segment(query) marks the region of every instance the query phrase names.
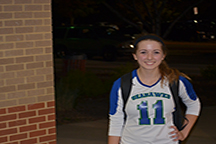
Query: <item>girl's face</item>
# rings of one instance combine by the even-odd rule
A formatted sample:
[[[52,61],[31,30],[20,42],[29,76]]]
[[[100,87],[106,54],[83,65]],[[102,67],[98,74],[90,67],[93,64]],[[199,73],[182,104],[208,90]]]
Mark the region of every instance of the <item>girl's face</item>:
[[[140,67],[145,69],[148,70],[155,70],[155,69],[159,70],[159,66],[164,58],[165,58],[165,54],[163,52],[162,48],[162,44],[159,42],[152,40],[143,40],[138,43],[136,52],[137,53],[133,54],[134,59],[137,60],[138,63]]]

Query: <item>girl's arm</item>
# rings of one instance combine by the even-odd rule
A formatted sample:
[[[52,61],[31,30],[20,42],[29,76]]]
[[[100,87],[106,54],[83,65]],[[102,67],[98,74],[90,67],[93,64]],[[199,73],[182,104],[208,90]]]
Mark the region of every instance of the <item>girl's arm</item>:
[[[171,127],[175,129],[169,134],[173,134],[174,135],[170,137],[174,139],[174,141],[181,140],[181,141],[185,140],[188,136],[199,115],[201,107],[199,99],[196,94],[191,83],[185,78],[181,76],[179,77],[180,81],[179,90],[179,95],[181,98],[183,102],[186,106],[187,107],[185,116],[188,120],[189,121],[185,120],[183,125],[187,124],[185,128],[180,131],[174,126]]]
[[[189,120],[187,121],[185,120],[184,124],[188,123],[187,124],[183,130],[179,131],[178,131],[177,127],[173,126],[169,127],[172,128],[175,130],[170,133],[172,136],[170,137],[174,139],[174,141],[182,140],[180,141],[182,141],[186,139],[195,123],[198,117],[199,116],[188,114],[185,115],[185,117]]]
[[[196,121],[198,117],[199,116],[187,114],[185,116],[188,120],[186,127],[182,130],[180,132],[182,133],[183,137],[180,137],[179,140],[181,140],[181,141],[185,139],[186,139],[190,132]],[[185,121],[186,123],[186,120]]]
[[[108,139],[108,144],[119,144],[120,141],[120,137],[118,136],[109,136]]]

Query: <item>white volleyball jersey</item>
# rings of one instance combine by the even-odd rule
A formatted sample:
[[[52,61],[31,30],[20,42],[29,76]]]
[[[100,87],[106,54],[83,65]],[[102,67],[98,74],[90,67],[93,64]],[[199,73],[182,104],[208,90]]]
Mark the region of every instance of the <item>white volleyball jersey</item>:
[[[137,70],[132,71],[132,86],[131,91],[129,97],[125,106],[125,110],[127,117],[125,124],[124,121],[123,102],[120,85],[121,85],[121,80],[120,78],[114,82],[110,95],[110,110],[109,114],[110,118],[109,129],[109,136],[121,136],[121,144],[176,144],[179,142],[174,142],[170,137],[169,132],[174,131],[168,127],[174,125],[172,112],[175,110],[175,106],[168,82],[162,87],[161,84],[161,80],[159,80],[154,84],[150,86],[143,84],[139,79],[137,74]],[[186,114],[199,115],[200,109],[200,103],[198,98],[195,93],[191,84],[186,78],[180,76],[179,81],[179,95],[184,103],[187,107]]]

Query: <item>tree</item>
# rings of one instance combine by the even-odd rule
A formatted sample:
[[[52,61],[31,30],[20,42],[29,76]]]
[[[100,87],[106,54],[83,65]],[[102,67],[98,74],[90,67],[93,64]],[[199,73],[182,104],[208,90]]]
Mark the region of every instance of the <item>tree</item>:
[[[111,0],[107,1],[104,1],[103,4],[112,12],[116,14],[120,19],[140,30],[141,32],[146,33],[155,33],[162,36],[164,39],[168,35],[175,23],[181,19],[187,12],[191,10],[192,12],[193,7],[196,6],[202,2],[204,0],[149,0],[115,0],[109,1]],[[171,22],[166,31],[165,31],[162,35],[161,30],[162,23],[169,21]],[[141,27],[135,22],[139,22],[138,21],[142,23],[142,27]]]
[[[54,16],[52,17],[58,21],[58,18],[66,18],[70,19],[69,25],[70,24],[74,24],[74,20],[77,18],[86,17],[90,15],[98,12],[96,8],[97,8],[97,3],[101,1],[99,1],[85,0],[53,0],[53,9],[52,11]]]

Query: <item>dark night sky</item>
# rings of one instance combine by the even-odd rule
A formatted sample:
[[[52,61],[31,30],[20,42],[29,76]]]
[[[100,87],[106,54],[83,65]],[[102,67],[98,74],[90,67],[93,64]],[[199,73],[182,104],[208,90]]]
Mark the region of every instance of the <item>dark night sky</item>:
[[[75,19],[74,23],[87,23],[102,22],[100,21],[105,22],[103,21],[118,23],[122,22],[122,20],[114,15],[114,14],[109,11],[106,7],[102,6],[100,8],[99,6],[100,13],[96,14],[90,15],[87,17],[79,17]],[[198,6],[198,9],[199,13],[196,17],[197,17],[200,19],[216,19],[216,0],[204,0],[202,4]],[[188,18],[189,15],[191,15],[193,16],[193,9],[186,14],[188,15],[183,17]],[[57,21],[69,21],[69,19],[64,19],[62,15],[61,18],[58,18]],[[54,4],[53,8],[53,12],[54,10],[57,14],[58,12]],[[53,13],[53,18],[56,19],[56,14]],[[203,8],[201,7],[199,6],[203,6]],[[195,19],[195,15],[194,17]]]

